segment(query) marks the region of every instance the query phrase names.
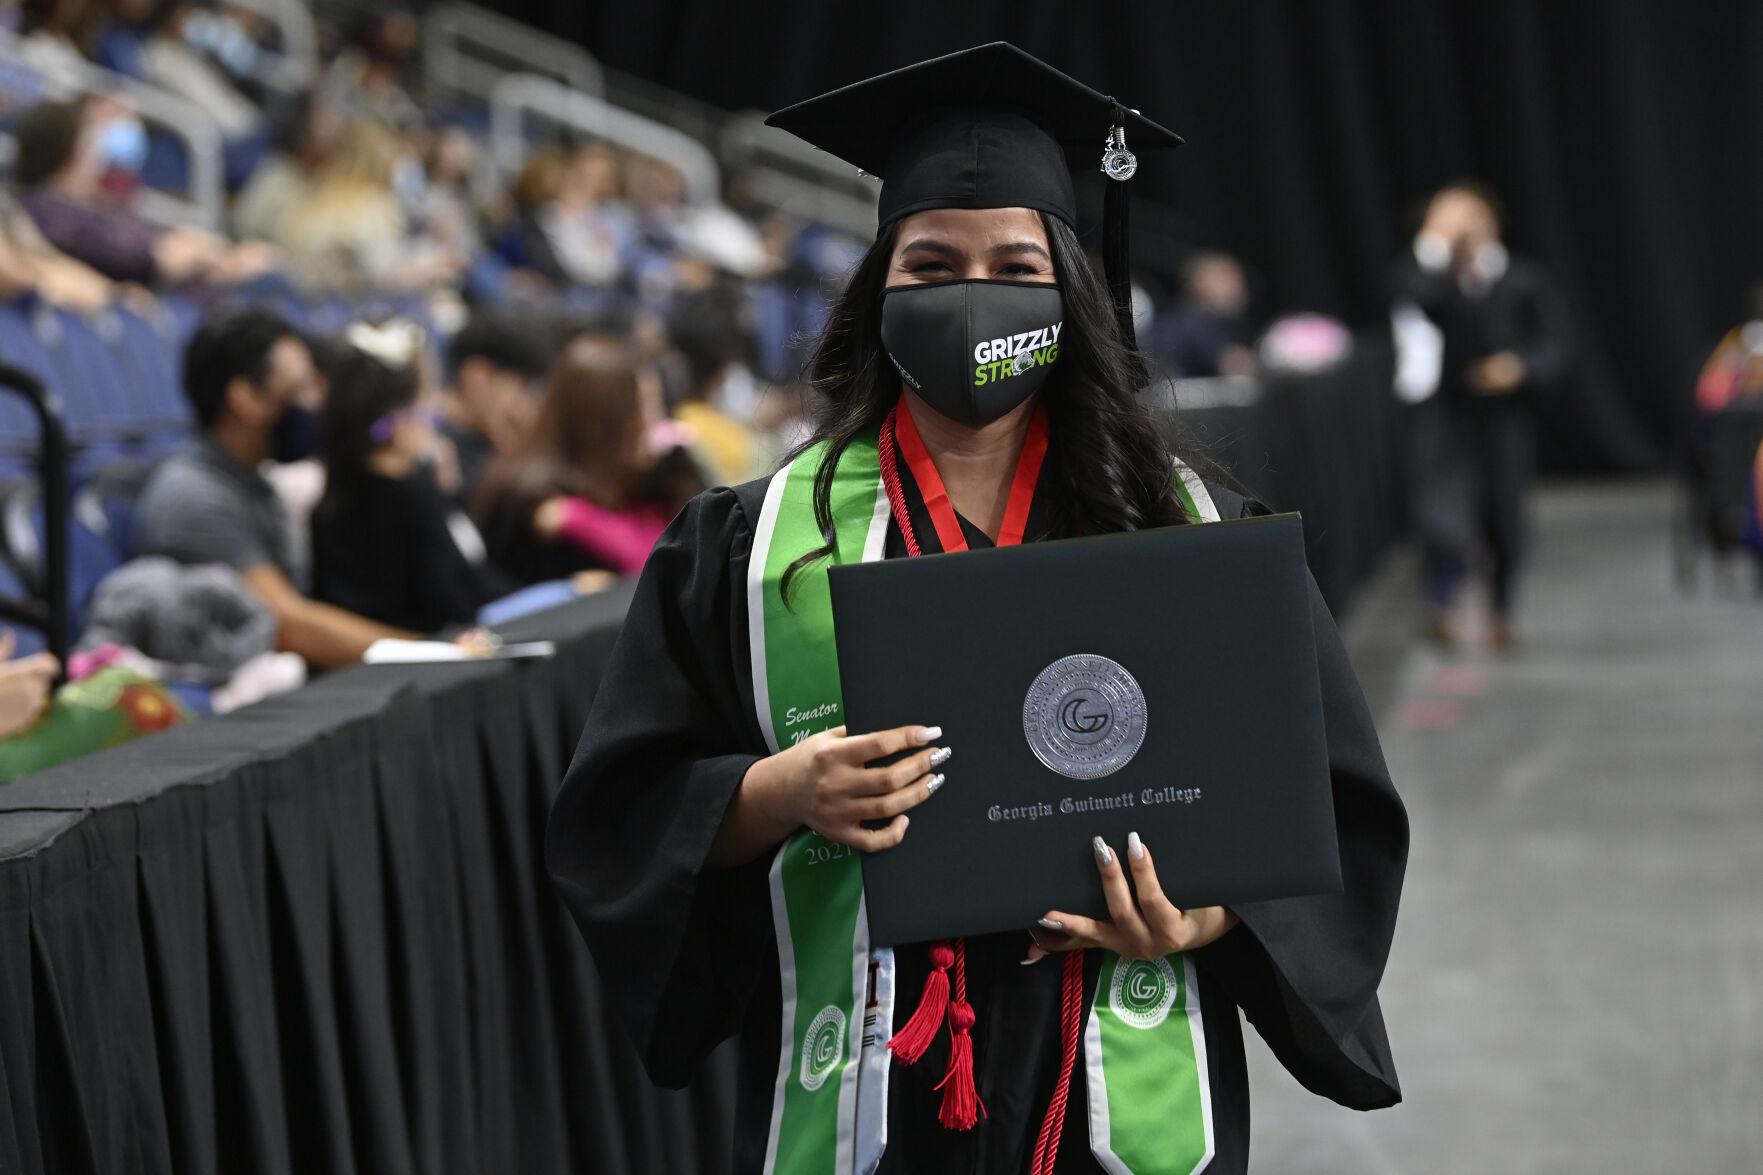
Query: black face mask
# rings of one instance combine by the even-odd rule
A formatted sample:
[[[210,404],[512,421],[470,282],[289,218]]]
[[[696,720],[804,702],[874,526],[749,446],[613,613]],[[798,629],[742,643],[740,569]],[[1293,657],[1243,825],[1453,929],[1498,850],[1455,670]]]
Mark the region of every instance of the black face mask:
[[[974,427],[999,419],[1029,399],[1042,386],[1058,358],[1064,313],[1062,294],[1055,284],[976,279],[895,287],[883,291],[881,336],[885,349],[909,386],[935,411]]]
[[[320,429],[320,413],[304,406],[290,403],[274,425],[272,433],[272,459],[279,463],[289,463],[304,460],[317,452]]]

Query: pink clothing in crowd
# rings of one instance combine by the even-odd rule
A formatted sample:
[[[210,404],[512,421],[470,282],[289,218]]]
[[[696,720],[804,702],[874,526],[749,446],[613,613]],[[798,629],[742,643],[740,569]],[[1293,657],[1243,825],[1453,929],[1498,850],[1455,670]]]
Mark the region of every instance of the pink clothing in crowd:
[[[559,531],[560,537],[594,557],[609,569],[620,574],[633,574],[641,570],[655,542],[664,531],[670,519],[664,511],[652,505],[641,504],[622,510],[609,509],[582,497],[566,497],[563,521]]]

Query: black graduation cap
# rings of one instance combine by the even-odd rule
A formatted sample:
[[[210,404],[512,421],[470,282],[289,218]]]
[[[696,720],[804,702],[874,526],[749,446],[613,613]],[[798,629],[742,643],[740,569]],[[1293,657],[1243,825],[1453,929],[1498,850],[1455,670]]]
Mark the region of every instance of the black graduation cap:
[[[1104,262],[1126,339],[1132,340],[1127,252],[1126,182],[1137,170],[1132,148],[1181,145],[1178,135],[1010,44],[998,41],[919,63],[849,85],[776,112],[765,120],[882,179],[878,215],[882,227],[916,211],[932,208],[1032,207],[1075,227],[1078,212],[1070,172],[1096,167],[1111,179],[1104,208]]]

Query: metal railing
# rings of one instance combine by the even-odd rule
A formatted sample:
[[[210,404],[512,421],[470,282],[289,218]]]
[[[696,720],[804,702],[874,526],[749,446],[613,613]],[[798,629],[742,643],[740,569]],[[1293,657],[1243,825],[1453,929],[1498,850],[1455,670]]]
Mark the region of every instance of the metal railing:
[[[43,599],[0,599],[0,618],[40,629],[51,652],[57,657],[65,675],[70,643],[68,445],[57,399],[34,375],[0,362],[0,389],[19,395],[28,402],[38,418],[41,430],[39,473],[44,519]]]
[[[491,155],[496,169],[506,178],[521,168],[528,149],[526,132],[529,120],[549,124],[616,144],[626,150],[663,161],[682,174],[689,204],[714,202],[720,195],[720,169],[714,155],[697,140],[670,127],[543,76],[531,74],[509,74],[496,83],[491,94]]]
[[[746,111],[730,115],[725,123],[720,144],[724,163],[747,171],[757,198],[798,216],[847,231],[865,240],[874,236],[877,225],[876,202],[878,181],[789,133],[766,125],[762,112]]]
[[[267,56],[262,80],[282,91],[292,93],[299,92],[311,84],[318,74],[317,34],[312,12],[305,0],[231,0],[236,6],[251,12],[274,24],[281,32],[282,52]]]
[[[199,106],[140,81],[89,63],[68,67],[67,76],[53,76],[31,67],[15,35],[0,29],[0,61],[39,80],[44,96],[62,100],[83,92],[111,96],[131,106],[147,124],[165,129],[182,141],[188,160],[189,188],[182,193],[150,188],[141,193],[143,213],[162,220],[220,231],[223,222],[224,202],[223,138],[216,119]],[[69,76],[78,84],[69,85]]]
[[[539,75],[564,84],[573,89],[598,96],[604,93],[603,73],[597,61],[579,46],[477,5],[455,1],[436,6],[423,16],[424,41],[423,66],[425,87],[432,96],[461,96],[489,101],[498,83],[512,72]]]

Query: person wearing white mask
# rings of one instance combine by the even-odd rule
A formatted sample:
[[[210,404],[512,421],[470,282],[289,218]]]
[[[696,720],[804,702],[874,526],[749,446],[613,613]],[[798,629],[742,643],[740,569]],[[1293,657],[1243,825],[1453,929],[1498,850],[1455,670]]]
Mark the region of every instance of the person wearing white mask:
[[[147,285],[232,284],[262,274],[279,260],[279,252],[261,242],[234,243],[205,230],[164,225],[134,211],[129,202],[146,155],[146,133],[133,109],[109,97],[83,97],[65,102],[44,102],[26,112],[13,127],[17,145],[12,173],[23,191],[19,201],[51,244],[114,281]]]

